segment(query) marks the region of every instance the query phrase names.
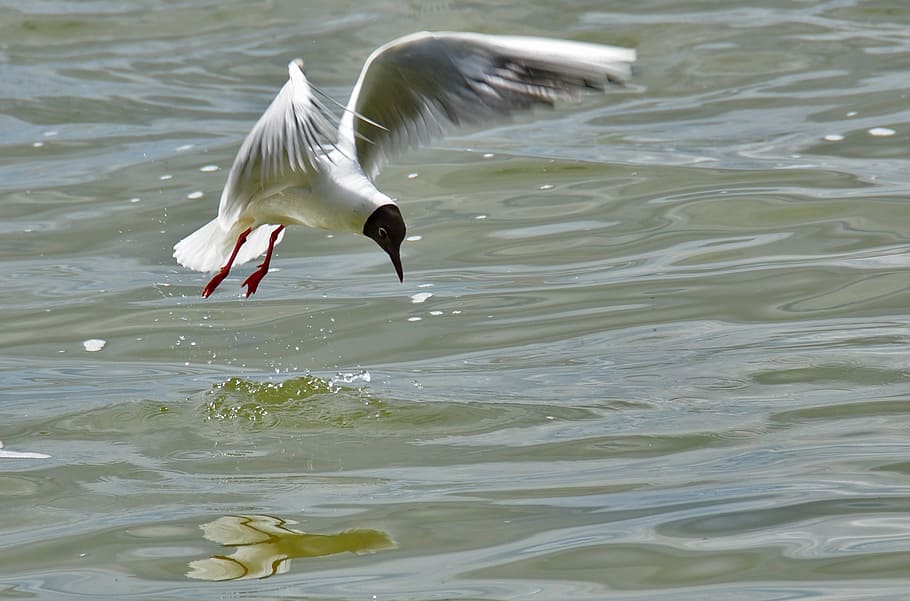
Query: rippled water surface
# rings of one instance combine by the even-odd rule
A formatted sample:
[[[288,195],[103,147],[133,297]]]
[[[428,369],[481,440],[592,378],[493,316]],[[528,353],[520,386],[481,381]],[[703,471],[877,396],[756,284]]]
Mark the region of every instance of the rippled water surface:
[[[852,0],[733,2],[664,1],[398,2],[0,0],[0,441],[0,599],[627,600],[905,600],[910,586],[910,255],[910,70],[910,9],[902,2]],[[241,269],[208,301],[197,296],[207,277],[174,265],[170,247],[213,215],[227,171],[243,137],[284,80],[288,60],[302,55],[316,84],[344,101],[364,59],[376,45],[419,28],[536,34],[636,47],[640,58],[632,85],[492,128],[464,132],[394,161],[378,182],[401,202],[412,238],[404,245],[405,284],[398,284],[386,257],[363,237],[291,229],[257,295],[240,299]]]

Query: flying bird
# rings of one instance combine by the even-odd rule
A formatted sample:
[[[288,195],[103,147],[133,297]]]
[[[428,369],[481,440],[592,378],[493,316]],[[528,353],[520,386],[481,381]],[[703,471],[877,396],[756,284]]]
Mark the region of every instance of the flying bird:
[[[254,293],[269,267],[273,252],[289,225],[303,225],[324,230],[359,233],[375,241],[390,258],[400,282],[404,280],[399,248],[407,232],[398,203],[375,187],[374,180],[387,160],[396,154],[429,142],[457,126],[480,124],[540,105],[552,106],[558,101],[573,99],[586,90],[605,90],[608,83],[623,84],[637,55],[633,49],[558,39],[455,32],[420,32],[396,39],[376,49],[366,60],[347,104],[337,122],[326,102],[335,102],[307,81],[300,58],[288,64],[289,78],[241,145],[222,192],[217,217],[175,245],[174,256],[180,265],[202,272],[217,272],[202,290],[202,297],[210,296],[234,266],[266,254],[262,263],[243,283],[247,297]]]

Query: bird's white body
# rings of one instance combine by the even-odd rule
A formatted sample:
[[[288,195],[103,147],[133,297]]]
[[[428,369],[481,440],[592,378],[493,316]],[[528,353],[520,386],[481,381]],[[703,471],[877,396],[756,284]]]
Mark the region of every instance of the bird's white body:
[[[274,227],[266,224],[298,225],[338,232],[361,233],[366,220],[378,207],[395,202],[378,190],[353,161],[334,150],[333,169],[320,171],[311,182],[278,186],[265,190],[257,196],[256,202],[250,202],[238,216],[227,224],[217,217],[176,245],[175,256],[181,265],[199,271],[215,271],[224,264],[239,234],[252,226],[253,231],[233,264],[242,264],[259,256],[267,249],[269,236]]]
[[[322,170],[306,184],[270,190],[245,208],[237,220],[243,226],[277,223],[291,225],[299,225],[334,231],[360,233],[367,218],[380,206],[393,202],[388,196],[379,191],[351,159],[333,150],[330,169]]]
[[[181,265],[199,271],[214,271],[222,266],[222,274],[206,288],[205,296],[224,278],[231,264],[241,264],[268,252],[262,268],[266,269],[273,245],[281,240],[284,225],[302,225],[331,231],[365,233],[365,225],[378,208],[396,204],[372,182],[389,156],[424,143],[458,125],[481,123],[541,104],[550,105],[561,99],[572,98],[585,89],[604,89],[606,82],[622,83],[628,77],[635,50],[580,42],[517,36],[496,36],[468,33],[419,33],[401,37],[375,50],[366,61],[337,129],[303,72],[300,60],[289,63],[289,79],[242,144],[223,189],[217,217],[175,245],[174,256]],[[386,227],[376,229],[384,235]]]

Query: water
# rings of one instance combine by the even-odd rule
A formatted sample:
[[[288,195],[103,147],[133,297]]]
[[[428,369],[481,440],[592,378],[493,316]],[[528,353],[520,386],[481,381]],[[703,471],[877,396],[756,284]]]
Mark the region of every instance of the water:
[[[520,2],[478,6],[444,2],[260,2],[4,0],[0,2],[0,308],[0,599],[532,599],[903,600],[910,581],[910,395],[907,270],[910,115],[907,87],[910,13],[901,3],[850,1],[767,1],[756,7],[710,2]],[[313,81],[344,100],[366,55],[380,43],[417,29],[458,29],[550,35],[636,47],[641,55],[633,85],[570,107],[459,135],[396,160],[380,177],[380,187],[400,199],[413,238],[404,245],[405,284],[371,242],[357,237],[293,229],[278,250],[271,273],[251,300],[239,299],[243,268],[206,301],[197,296],[207,278],[172,264],[171,245],[210,218],[237,146],[284,79],[287,60],[304,55]]]

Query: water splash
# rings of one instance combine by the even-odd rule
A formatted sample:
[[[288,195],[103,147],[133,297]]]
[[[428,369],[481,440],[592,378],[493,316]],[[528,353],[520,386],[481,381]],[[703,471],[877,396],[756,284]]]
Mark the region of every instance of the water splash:
[[[351,384],[358,382],[370,383],[372,379],[370,372],[366,370],[362,370],[358,372],[337,372],[335,376],[329,381],[329,384],[333,389],[343,384]]]

